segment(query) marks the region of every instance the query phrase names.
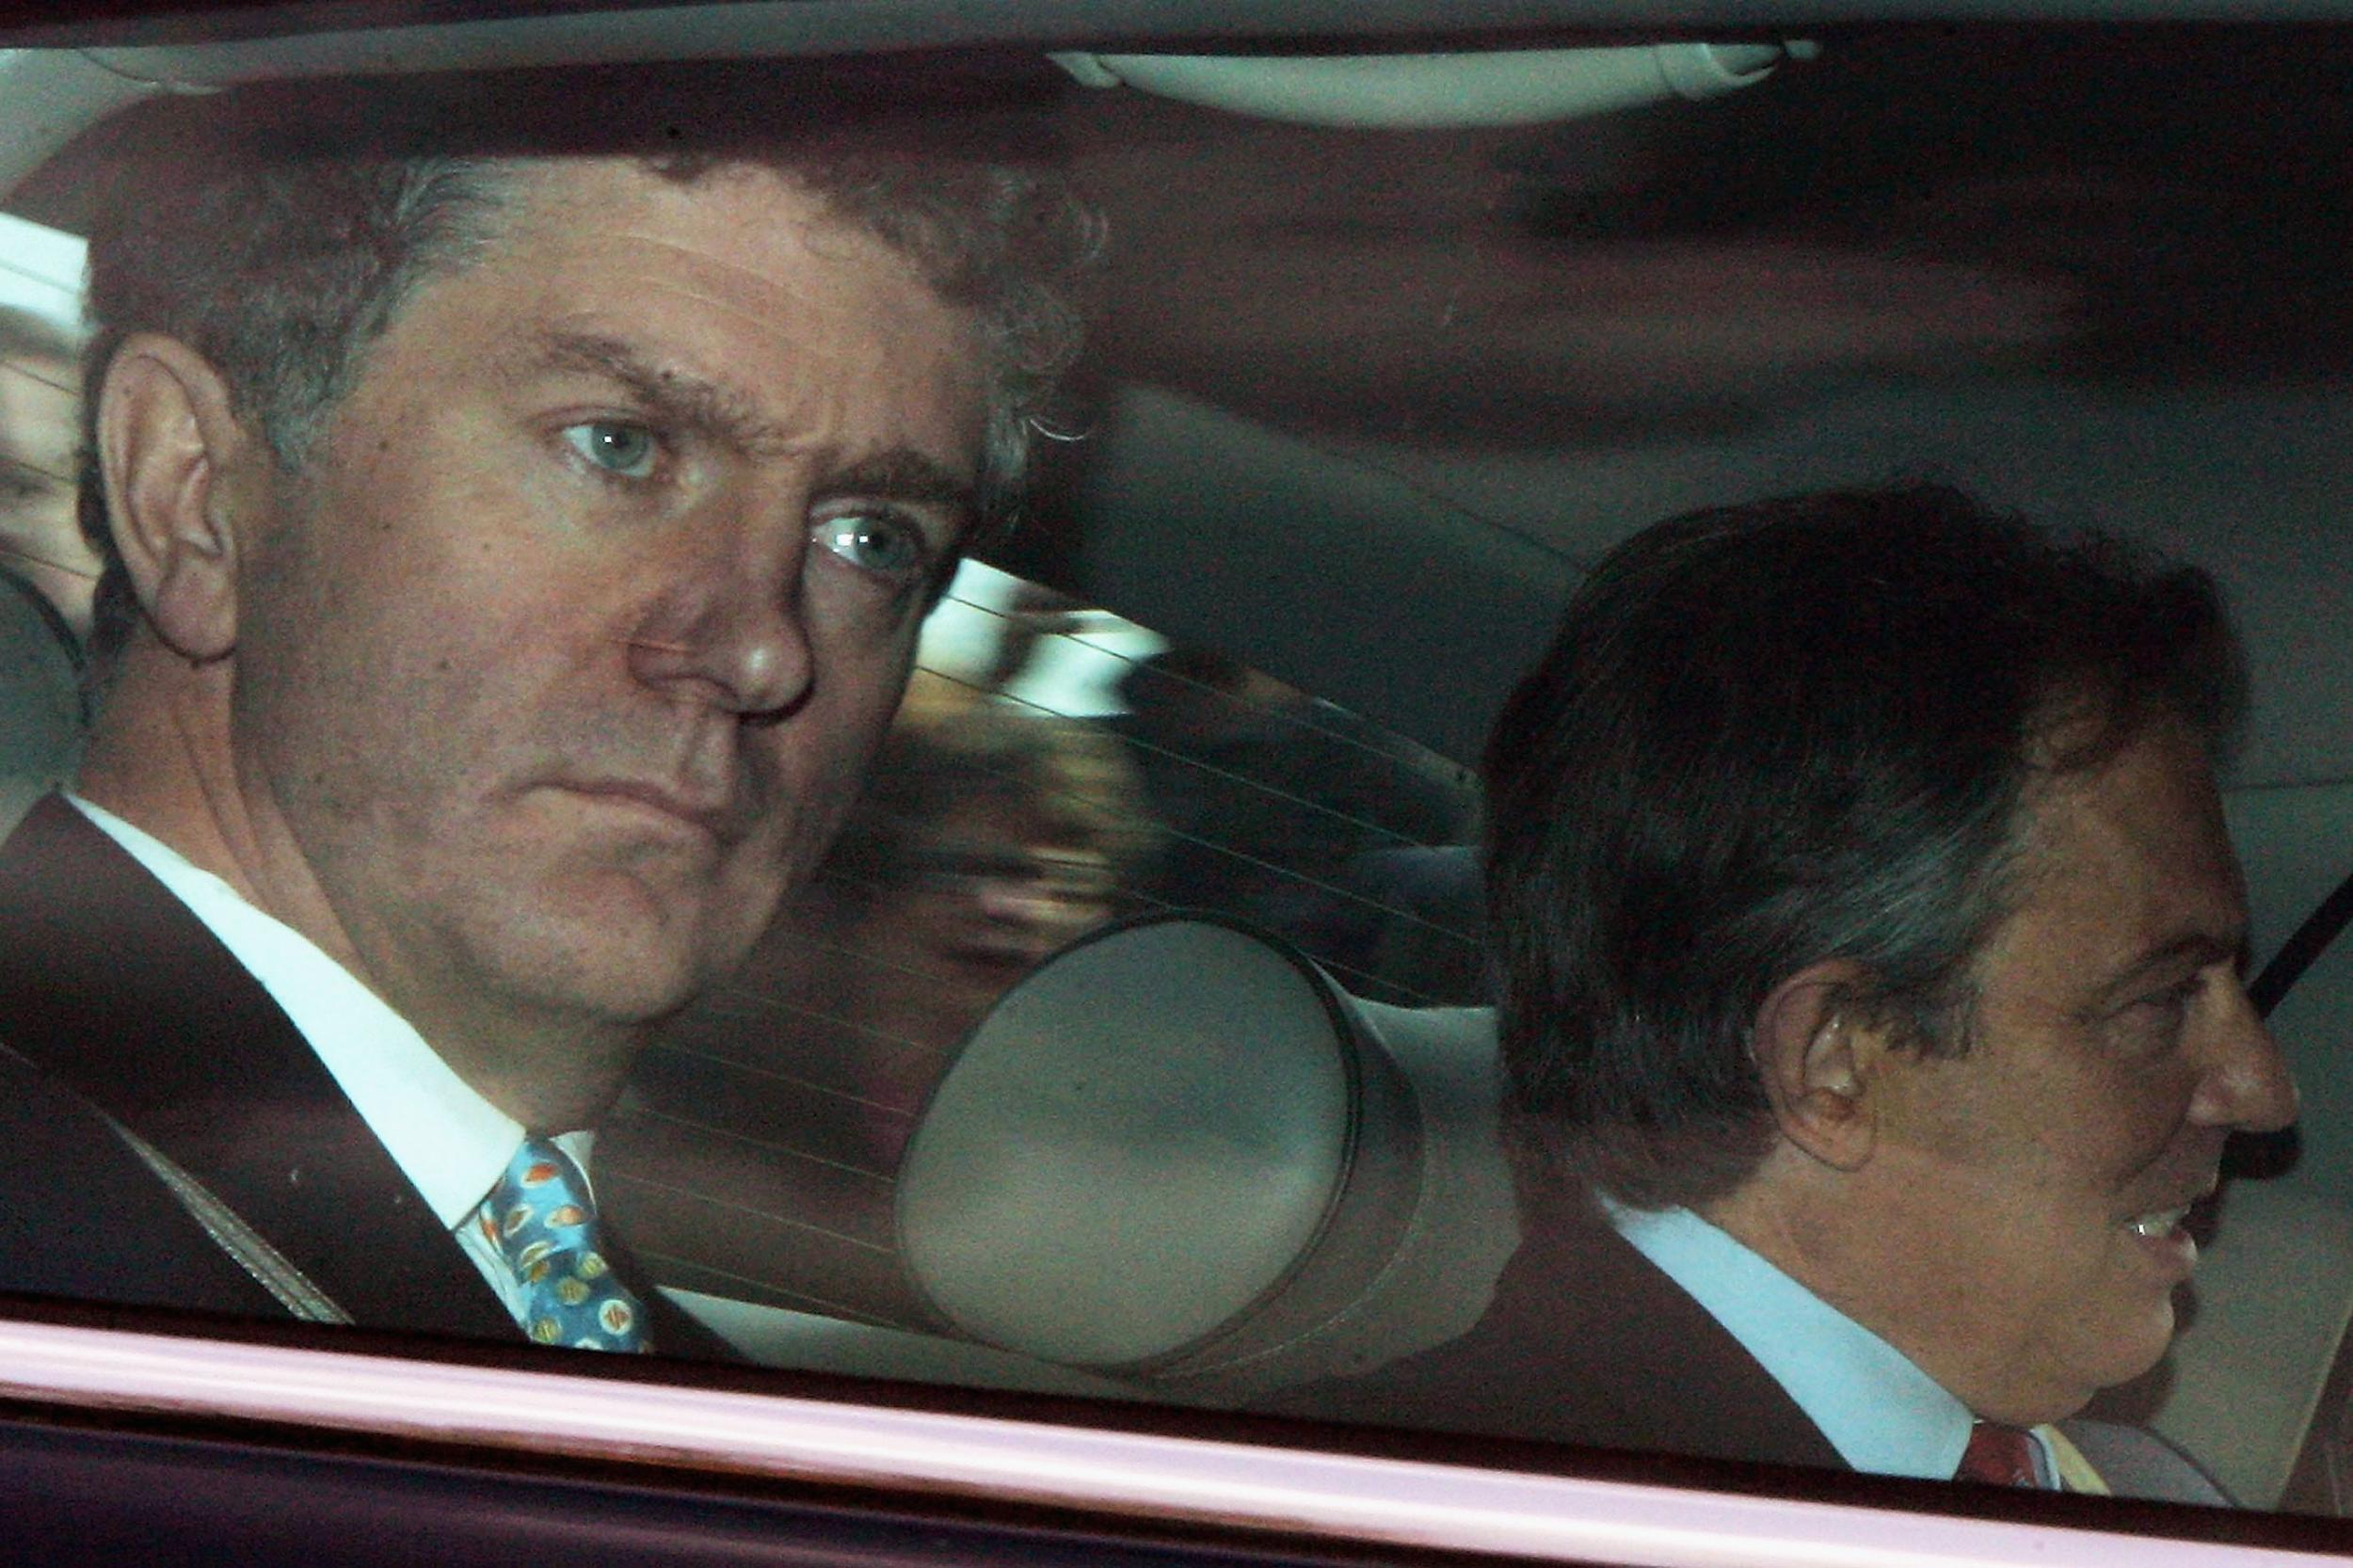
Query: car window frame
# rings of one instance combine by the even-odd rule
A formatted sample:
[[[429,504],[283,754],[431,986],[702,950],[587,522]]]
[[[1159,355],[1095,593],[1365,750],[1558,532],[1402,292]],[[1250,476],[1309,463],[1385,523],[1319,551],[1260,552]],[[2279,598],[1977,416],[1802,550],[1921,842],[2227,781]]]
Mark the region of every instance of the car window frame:
[[[1446,1459],[1342,1450],[1374,1444],[1361,1432],[1207,1413],[1158,1410],[1144,1430],[1070,1406],[1045,1397],[929,1391],[900,1405],[876,1405],[867,1385],[844,1384],[831,1397],[755,1391],[702,1370],[649,1384],[524,1360],[530,1352],[466,1347],[422,1360],[339,1348],[304,1331],[192,1333],[169,1315],[106,1308],[100,1323],[23,1301],[0,1318],[0,1394],[28,1410],[111,1412],[127,1421],[216,1422],[237,1429],[348,1434],[488,1453],[557,1456],[839,1487],[1019,1503],[1131,1523],[1242,1529],[1258,1539],[1356,1543],[1388,1548],[1491,1552],[1540,1560],[1656,1562],[1824,1560],[1825,1552],[1865,1554],[1873,1561],[2091,1563],[2130,1549],[2137,1561],[2272,1562],[2344,1535],[2320,1521],[2265,1520],[2264,1533],[2299,1543],[2274,1546],[2224,1538],[2248,1533],[2244,1517],[2201,1521],[2161,1505],[2003,1497],[2002,1519],[1954,1510],[1947,1489],[1839,1477],[1818,1500],[1785,1496],[1786,1477],[1765,1476],[1756,1491],[1715,1491],[1547,1470],[1525,1446],[1501,1445],[1529,1467],[1468,1463],[1469,1442],[1390,1433],[1397,1448],[1444,1450]],[[584,1423],[575,1437],[551,1442],[544,1421],[560,1409]],[[1056,1484],[1040,1467],[1057,1462],[1086,1469],[1089,1479]],[[2213,1531],[2161,1538],[2121,1527],[2137,1521],[2169,1531],[2207,1523]],[[1594,16],[1604,7],[1537,7],[1548,21]],[[1033,34],[1049,7],[1020,8]],[[1430,14],[1429,8],[1380,7],[1384,15]],[[655,1410],[644,1389],[665,1390]],[[1298,16],[1313,7],[1267,8]]]

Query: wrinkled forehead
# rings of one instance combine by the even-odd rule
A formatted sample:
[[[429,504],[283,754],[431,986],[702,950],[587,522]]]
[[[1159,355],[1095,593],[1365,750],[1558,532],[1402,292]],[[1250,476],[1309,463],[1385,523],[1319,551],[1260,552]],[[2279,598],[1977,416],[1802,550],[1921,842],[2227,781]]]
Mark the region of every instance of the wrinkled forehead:
[[[867,228],[839,217],[824,196],[786,171],[742,164],[710,166],[682,176],[629,157],[564,157],[503,163],[487,184],[494,213],[403,309],[417,312],[426,292],[448,288],[491,298],[496,329],[484,344],[444,344],[443,353],[496,348],[518,377],[557,366],[600,372],[696,427],[719,427],[746,448],[765,450],[784,439],[773,423],[778,408],[815,393],[865,409],[870,422],[945,398],[979,429],[979,358],[970,312],[947,302],[909,260]],[[932,461],[963,466],[960,432],[933,429],[920,445]]]

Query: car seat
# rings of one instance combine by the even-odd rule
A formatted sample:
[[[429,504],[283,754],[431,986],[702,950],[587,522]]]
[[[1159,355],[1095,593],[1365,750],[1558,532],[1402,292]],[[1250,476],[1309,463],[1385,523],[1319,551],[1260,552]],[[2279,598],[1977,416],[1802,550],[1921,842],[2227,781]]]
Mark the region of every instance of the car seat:
[[[1155,917],[1108,929],[1049,960],[1005,995],[971,1033],[920,1119],[900,1175],[896,1207],[904,1258],[925,1300],[962,1333],[1006,1351],[1138,1384],[1160,1398],[1237,1404],[1319,1377],[1360,1372],[1466,1332],[1483,1311],[1519,1234],[1498,1135],[1495,1023],[1490,1008],[1408,1009],[1359,1000],[1281,940],[1216,919]]]

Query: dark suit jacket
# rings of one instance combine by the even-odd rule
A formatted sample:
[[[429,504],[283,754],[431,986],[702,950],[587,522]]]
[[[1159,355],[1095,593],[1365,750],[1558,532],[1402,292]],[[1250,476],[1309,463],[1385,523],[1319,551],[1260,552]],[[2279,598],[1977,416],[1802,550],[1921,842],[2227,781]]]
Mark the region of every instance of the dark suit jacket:
[[[384,1150],[285,1015],[191,912],[69,804],[54,796],[39,802],[0,849],[0,1289],[280,1317],[285,1309],[215,1244],[91,1108],[121,1122],[199,1179],[361,1325],[518,1339],[520,1332],[472,1264]],[[715,1337],[646,1288],[654,1342],[678,1353],[727,1353]],[[622,1256],[616,1264],[634,1284],[647,1278]]]
[[[1720,1459],[1844,1467],[1835,1449],[1774,1380],[1710,1315],[1600,1219],[1580,1209],[1566,1221],[1526,1225],[1527,1239],[1499,1277],[1492,1305],[1468,1334],[1361,1377],[1300,1391],[1285,1402],[1297,1414]]]
[[[1528,1239],[1502,1273],[1491,1307],[1467,1335],[1366,1375],[1295,1392],[1283,1402],[1287,1412],[1326,1418],[1553,1440],[1587,1446],[1740,1461],[1847,1468],[1846,1462],[1789,1395],[1715,1319],[1600,1218],[1580,1207],[1575,1214],[1527,1226]],[[2118,1494],[2219,1505],[2229,1499],[2191,1463],[2149,1432],[2104,1423],[2069,1423],[2065,1429]]]

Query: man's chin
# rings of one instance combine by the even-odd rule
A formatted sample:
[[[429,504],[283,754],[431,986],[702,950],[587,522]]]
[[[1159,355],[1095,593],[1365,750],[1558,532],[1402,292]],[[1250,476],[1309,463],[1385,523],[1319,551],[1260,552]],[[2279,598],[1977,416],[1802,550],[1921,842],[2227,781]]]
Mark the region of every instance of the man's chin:
[[[2169,1292],[2153,1302],[2145,1294],[2103,1302],[2095,1295],[2072,1303],[2073,1315],[2037,1343],[2021,1344],[1979,1387],[1947,1384],[1977,1416],[2022,1426],[2058,1421],[2077,1414],[2104,1391],[2139,1379],[2161,1363],[2172,1340],[2175,1319]]]
[[[2164,1359],[2175,1335],[2176,1316],[2170,1289],[2160,1300],[2118,1325],[2114,1334],[2084,1359],[2085,1373],[2080,1384],[2082,1391],[2073,1407],[2078,1409],[2101,1391],[2135,1381],[2153,1371]]]
[[[500,972],[501,989],[523,1004],[552,1016],[575,1017],[586,1029],[645,1029],[673,1015],[731,970],[744,943],[724,943],[725,952],[713,952],[710,933],[699,923],[681,919],[648,919],[644,910],[627,900],[619,907],[584,900],[565,907],[546,908],[508,929],[485,959]]]

